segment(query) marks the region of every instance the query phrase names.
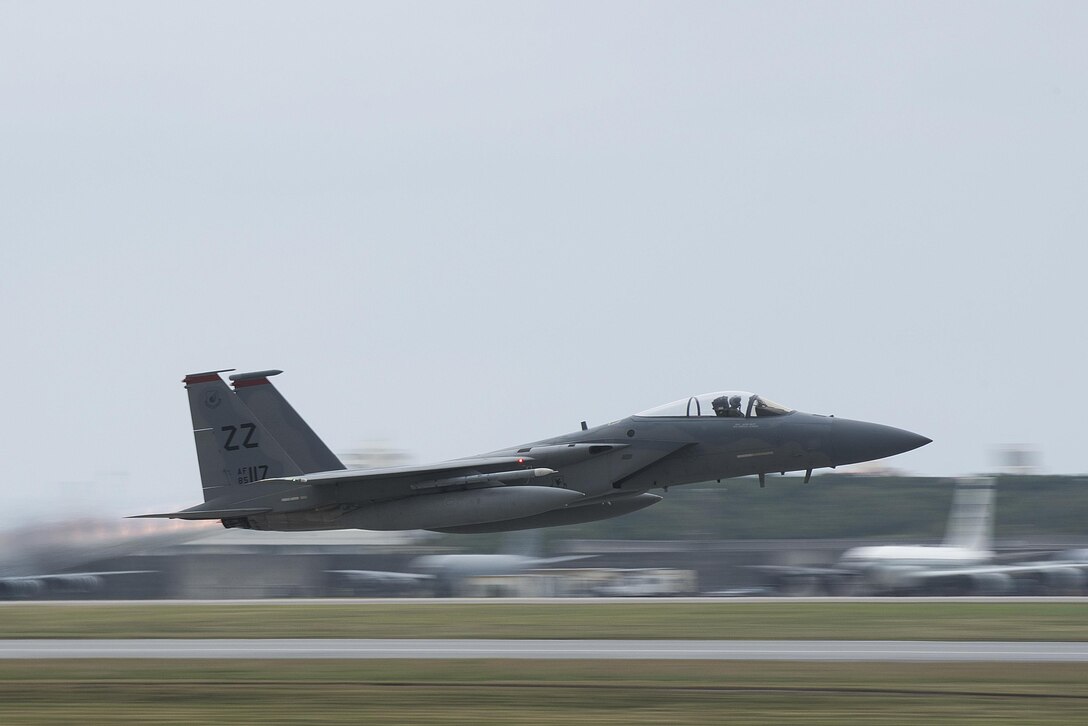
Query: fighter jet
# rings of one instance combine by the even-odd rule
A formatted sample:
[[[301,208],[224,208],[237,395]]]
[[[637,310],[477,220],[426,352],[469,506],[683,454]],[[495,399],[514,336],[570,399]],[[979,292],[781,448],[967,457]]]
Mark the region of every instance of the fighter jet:
[[[205,502],[181,511],[138,516],[221,520],[224,527],[288,531],[356,528],[375,530],[422,529],[455,533],[496,532],[583,523],[623,515],[658,503],[667,487],[757,474],[762,486],[769,472],[805,471],[806,482],[814,469],[879,459],[919,448],[931,440],[912,432],[877,424],[799,412],[749,392],[727,391],[692,396],[606,424],[547,439],[469,457],[427,465],[347,470],[269,381],[279,370],[230,375],[233,391],[214,370],[185,376]]]

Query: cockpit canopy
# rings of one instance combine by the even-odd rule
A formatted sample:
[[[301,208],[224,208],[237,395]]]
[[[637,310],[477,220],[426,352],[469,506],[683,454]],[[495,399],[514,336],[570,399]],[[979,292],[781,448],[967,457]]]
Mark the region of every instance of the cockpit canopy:
[[[756,394],[740,391],[720,391],[693,396],[676,401],[635,414],[640,417],[712,417],[745,418],[780,416],[792,413],[793,409],[787,408]]]

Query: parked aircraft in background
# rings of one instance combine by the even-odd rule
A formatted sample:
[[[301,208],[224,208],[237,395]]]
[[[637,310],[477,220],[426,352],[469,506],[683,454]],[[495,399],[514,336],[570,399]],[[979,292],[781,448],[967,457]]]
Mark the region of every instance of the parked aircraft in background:
[[[1008,594],[1018,590],[1062,592],[1083,591],[1088,561],[1081,559],[1023,561],[999,564],[991,550],[995,493],[992,478],[961,479],[957,484],[945,538],[941,545],[889,545],[857,547],[846,551],[833,567],[758,566],[780,590],[802,593],[814,590],[846,594]]]
[[[151,547],[185,540],[204,528],[200,525],[160,522],[121,522],[111,519],[96,519],[84,517],[53,522],[38,522],[15,529],[0,532],[0,600],[25,599],[64,599],[98,595],[107,590],[126,589],[146,579],[138,576],[153,574],[153,570],[129,569],[123,565],[114,570],[102,565],[103,561],[115,561]]]
[[[576,555],[545,557],[540,555],[540,540],[535,532],[513,532],[505,538],[502,553],[463,553],[426,555],[418,558],[411,563],[413,568],[434,575],[433,591],[436,596],[452,596],[461,594],[465,583],[475,577],[501,576],[514,575],[590,558],[595,555]]]
[[[342,583],[360,593],[365,592],[386,593],[397,591],[407,594],[427,590],[433,596],[444,597],[462,595],[466,582],[477,577],[502,576],[514,575],[574,561],[587,559],[595,555],[579,555],[548,557],[540,557],[541,543],[538,531],[512,532],[505,536],[500,553],[458,553],[426,555],[413,559],[409,566],[412,572],[395,572],[344,569],[326,571],[342,579]]]
[[[754,394],[730,391],[693,396],[610,423],[560,436],[471,457],[429,465],[347,470],[268,380],[280,370],[231,375],[232,391],[215,371],[185,376],[205,502],[183,511],[139,516],[221,520],[224,526],[266,530],[372,529],[377,530],[424,529],[456,533],[505,531],[588,522],[637,511],[662,500],[652,491],[689,483],[750,475],[764,476],[770,472],[806,471],[806,482],[814,469],[890,457],[929,443],[929,438],[888,426],[793,411]]]
[[[146,570],[82,572],[0,577],[0,600],[19,599],[37,599],[88,595],[100,592],[107,578],[127,575],[146,574],[150,572]]]

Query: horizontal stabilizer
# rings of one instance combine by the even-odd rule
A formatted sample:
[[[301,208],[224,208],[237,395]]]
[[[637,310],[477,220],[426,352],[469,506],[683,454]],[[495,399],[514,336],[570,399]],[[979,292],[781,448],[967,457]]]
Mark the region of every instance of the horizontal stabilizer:
[[[135,515],[126,518],[170,518],[188,520],[210,520],[260,515],[271,512],[271,508],[254,508],[242,509],[233,509],[200,510],[196,509],[185,510],[178,512]]]

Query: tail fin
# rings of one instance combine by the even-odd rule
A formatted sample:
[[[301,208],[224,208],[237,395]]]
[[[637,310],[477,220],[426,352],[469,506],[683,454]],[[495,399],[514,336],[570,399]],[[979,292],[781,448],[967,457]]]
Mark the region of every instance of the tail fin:
[[[993,522],[994,495],[993,480],[989,478],[978,478],[974,479],[961,479],[957,483],[945,538],[944,545],[984,551],[989,550],[991,545]]]
[[[297,475],[303,473],[299,467],[283,449],[267,427],[230,389],[218,374],[224,370],[187,375],[183,380],[187,388],[205,502],[232,494],[232,490],[261,479]]]
[[[283,372],[277,369],[229,376],[238,397],[267,429],[304,473],[337,470],[342,470],[346,468],[267,378]]]

